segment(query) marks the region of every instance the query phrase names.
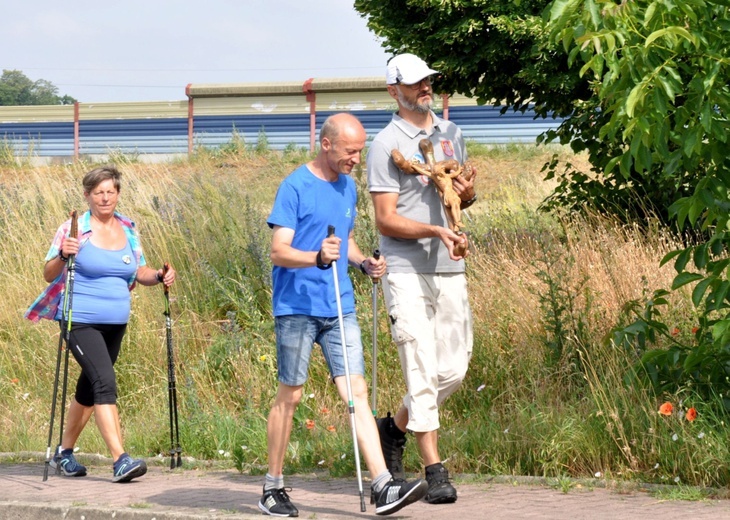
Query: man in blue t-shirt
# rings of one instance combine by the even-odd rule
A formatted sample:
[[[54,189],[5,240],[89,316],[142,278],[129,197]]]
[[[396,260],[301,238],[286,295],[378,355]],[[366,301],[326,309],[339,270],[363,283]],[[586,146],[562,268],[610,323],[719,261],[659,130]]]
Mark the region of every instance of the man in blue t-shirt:
[[[428,489],[425,480],[409,482],[394,479],[386,467],[374,418],[369,409],[360,331],[356,317],[352,284],[347,273],[348,263],[374,278],[383,277],[386,269],[385,258],[366,257],[355,242],[353,233],[357,198],[355,184],[349,174],[360,161],[367,134],[358,119],[346,112],[328,117],[320,131],[320,151],[313,160],[295,170],[280,185],[268,222],[273,231],[270,257],[273,263],[273,309],[277,344],[278,392],[268,418],[267,429],[268,451],[268,470],[259,507],[265,514],[282,517],[297,517],[299,512],[291,502],[284,486],[283,463],[292,428],[294,412],[301,399],[314,343],[320,344],[332,378],[343,401],[348,402],[338,308],[331,262],[336,264],[349,372],[358,442],[372,479],[371,499],[376,505],[376,514],[384,515],[393,513],[423,497]],[[329,225],[334,227],[336,233],[327,237]]]

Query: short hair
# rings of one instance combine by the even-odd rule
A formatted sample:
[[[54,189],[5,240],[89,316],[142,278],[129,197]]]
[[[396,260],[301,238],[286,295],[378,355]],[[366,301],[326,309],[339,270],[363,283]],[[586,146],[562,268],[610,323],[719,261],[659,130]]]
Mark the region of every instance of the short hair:
[[[337,122],[333,120],[334,116],[333,114],[326,119],[321,128],[320,131],[319,141],[322,142],[324,138],[328,138],[330,142],[334,142],[340,133],[340,127]]]
[[[88,172],[84,177],[82,182],[83,188],[85,193],[90,193],[101,183],[111,178],[118,193],[121,187],[121,173],[114,165],[106,165],[94,169]]]

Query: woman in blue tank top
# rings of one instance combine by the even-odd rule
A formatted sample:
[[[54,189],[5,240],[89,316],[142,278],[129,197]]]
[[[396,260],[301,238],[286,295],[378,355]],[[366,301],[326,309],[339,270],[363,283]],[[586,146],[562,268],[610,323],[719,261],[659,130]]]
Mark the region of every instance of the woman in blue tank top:
[[[112,165],[88,171],[83,180],[84,196],[90,209],[78,218],[78,236],[69,236],[70,220],[60,226],[46,258],[44,277],[50,285],[26,312],[26,317],[34,321],[44,318],[60,320],[62,295],[66,278],[66,266],[70,256],[75,255],[75,272],[73,288],[73,304],[69,348],[82,370],[67,414],[68,418],[62,441],[50,464],[53,468],[60,466],[64,476],[85,476],[87,469],[74,458],[73,449],[80,434],[92,414],[114,460],[112,482],[125,482],[145,474],[147,470],[144,460],[131,458],[123,449],[117,404],[117,391],[114,364],[118,356],[130,313],[130,292],[136,284],[151,286],[163,283],[169,287],[175,280],[175,269],[153,269],[147,266],[133,222],[116,212],[120,189],[120,172]]]

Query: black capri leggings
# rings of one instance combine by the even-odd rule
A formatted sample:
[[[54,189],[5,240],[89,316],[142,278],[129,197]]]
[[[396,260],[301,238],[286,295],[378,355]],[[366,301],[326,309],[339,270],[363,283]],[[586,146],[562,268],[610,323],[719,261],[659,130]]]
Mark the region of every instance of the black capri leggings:
[[[77,382],[75,396],[76,401],[81,405],[89,407],[95,405],[116,404],[117,394],[114,366],[120,351],[122,340],[126,330],[126,324],[117,325],[72,323],[69,346],[74,357],[80,365],[82,372]]]

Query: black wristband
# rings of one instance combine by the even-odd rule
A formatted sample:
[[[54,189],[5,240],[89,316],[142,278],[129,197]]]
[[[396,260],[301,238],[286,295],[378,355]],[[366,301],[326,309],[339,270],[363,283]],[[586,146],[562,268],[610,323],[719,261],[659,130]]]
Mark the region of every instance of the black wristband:
[[[469,207],[474,204],[477,200],[477,195],[475,194],[472,198],[466,201],[462,201],[460,205],[460,209],[465,209]]]
[[[359,267],[362,273],[366,275],[368,274],[364,266],[366,259],[359,264]]]
[[[62,262],[66,263],[69,261],[69,257],[63,255],[63,253],[60,249],[58,255],[59,258]]]
[[[331,268],[332,264],[325,264],[322,262],[321,251],[321,250],[317,252],[316,261],[316,267],[322,270],[326,270]]]
[[[163,275],[160,274],[158,270],[156,273],[156,279],[158,283],[162,283],[163,281]]]

